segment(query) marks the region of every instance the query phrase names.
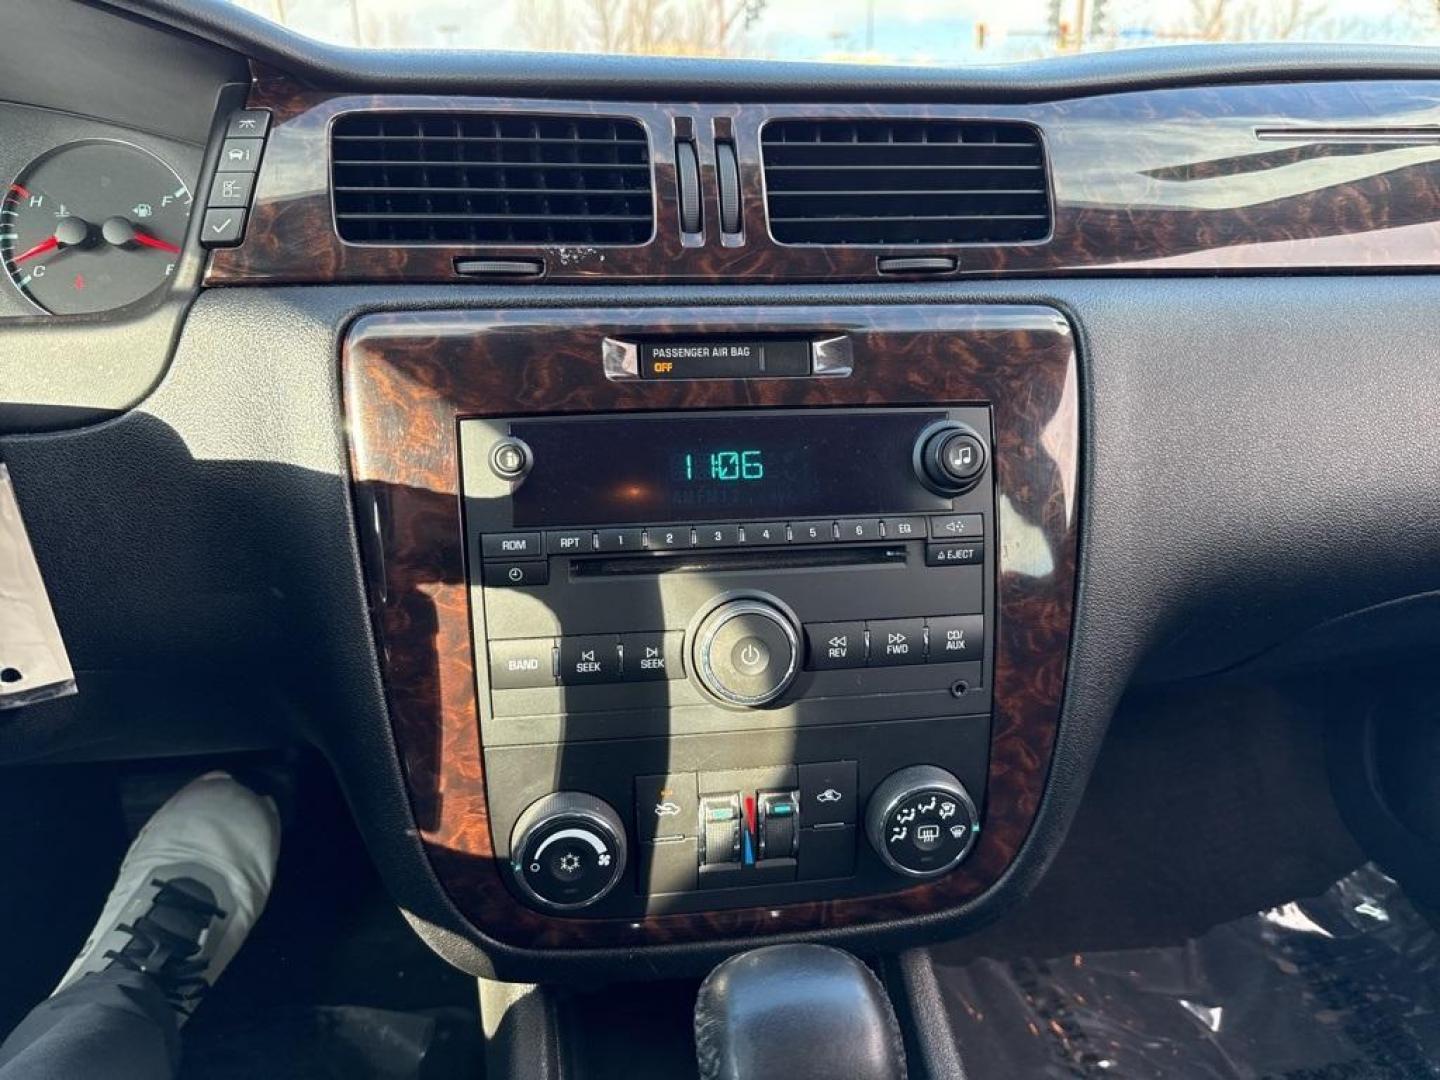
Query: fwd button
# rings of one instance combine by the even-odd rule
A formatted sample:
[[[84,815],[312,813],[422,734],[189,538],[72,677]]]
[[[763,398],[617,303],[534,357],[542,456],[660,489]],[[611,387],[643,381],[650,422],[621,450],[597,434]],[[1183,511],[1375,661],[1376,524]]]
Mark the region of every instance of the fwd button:
[[[871,621],[868,625],[870,636],[869,666],[892,666],[925,663],[925,620],[920,618]]]

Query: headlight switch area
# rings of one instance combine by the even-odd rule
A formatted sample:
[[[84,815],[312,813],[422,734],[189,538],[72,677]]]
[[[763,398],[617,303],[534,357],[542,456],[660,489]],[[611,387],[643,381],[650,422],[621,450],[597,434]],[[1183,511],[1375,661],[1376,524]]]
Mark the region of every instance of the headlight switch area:
[[[450,897],[479,930],[504,943],[539,948],[665,945],[876,923],[955,908],[983,894],[1011,865],[1033,823],[1057,731],[1074,599],[1078,415],[1076,355],[1068,322],[1052,308],[960,306],[546,310],[515,319],[468,311],[370,314],[354,324],[344,354],[359,500],[385,527],[364,539],[392,718],[421,838]],[[814,343],[845,343],[844,377],[814,362]],[[791,342],[810,343],[810,364],[772,365]],[[640,360],[678,364],[657,377]]]

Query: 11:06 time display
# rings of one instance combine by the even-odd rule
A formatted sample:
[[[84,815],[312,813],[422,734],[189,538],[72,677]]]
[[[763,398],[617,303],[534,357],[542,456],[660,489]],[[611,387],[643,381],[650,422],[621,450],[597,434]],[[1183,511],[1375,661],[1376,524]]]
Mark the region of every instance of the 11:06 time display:
[[[723,449],[696,453],[687,452],[678,456],[676,472],[679,478],[691,482],[751,482],[763,480],[766,476],[762,449]]]

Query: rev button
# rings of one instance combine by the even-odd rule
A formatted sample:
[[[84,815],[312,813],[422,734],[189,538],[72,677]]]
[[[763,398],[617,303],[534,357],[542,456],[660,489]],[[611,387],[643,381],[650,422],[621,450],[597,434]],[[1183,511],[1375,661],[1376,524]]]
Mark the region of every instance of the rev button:
[[[825,670],[865,666],[866,660],[865,635],[863,622],[852,622],[809,624],[805,627],[808,649],[808,668],[812,670]]]

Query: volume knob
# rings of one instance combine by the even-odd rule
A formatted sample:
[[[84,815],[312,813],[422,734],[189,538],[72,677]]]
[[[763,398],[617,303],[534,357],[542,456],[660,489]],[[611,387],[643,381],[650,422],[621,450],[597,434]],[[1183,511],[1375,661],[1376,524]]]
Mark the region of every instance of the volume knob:
[[[773,601],[760,597],[726,600],[702,618],[691,635],[692,649],[690,669],[703,689],[724,704],[745,707],[759,707],[777,699],[796,677],[800,642],[793,620]]]

